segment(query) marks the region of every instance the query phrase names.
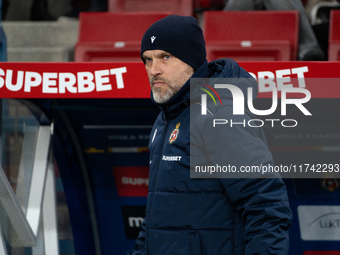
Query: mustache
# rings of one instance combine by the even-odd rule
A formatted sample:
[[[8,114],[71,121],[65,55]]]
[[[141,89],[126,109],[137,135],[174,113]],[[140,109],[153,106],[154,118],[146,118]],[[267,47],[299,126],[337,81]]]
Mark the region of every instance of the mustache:
[[[157,76],[155,76],[150,79],[150,84],[153,84],[153,82],[158,81],[167,82],[165,79]]]

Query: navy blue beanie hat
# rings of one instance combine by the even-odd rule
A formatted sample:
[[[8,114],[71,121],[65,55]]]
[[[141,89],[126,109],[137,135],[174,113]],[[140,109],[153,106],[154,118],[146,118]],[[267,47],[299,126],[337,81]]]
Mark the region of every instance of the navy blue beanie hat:
[[[144,35],[141,44],[141,58],[144,51],[149,50],[163,50],[173,55],[197,70],[206,60],[206,56],[205,43],[202,31],[194,17],[188,16],[169,15],[151,25]]]

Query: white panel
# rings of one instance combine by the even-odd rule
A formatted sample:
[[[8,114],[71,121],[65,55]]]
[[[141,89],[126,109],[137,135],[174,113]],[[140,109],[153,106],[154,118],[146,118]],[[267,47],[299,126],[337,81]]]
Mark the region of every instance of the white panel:
[[[39,224],[39,226],[37,238],[37,242],[35,246],[33,247],[32,248],[32,255],[45,255],[44,250],[44,246],[43,233],[42,224]]]
[[[51,131],[50,126],[40,126],[39,128],[36,148],[32,176],[31,183],[31,187],[29,195],[26,217],[30,225],[35,236],[37,236],[38,232],[39,225],[41,213],[42,204],[44,187],[47,167],[48,157],[50,145]]]
[[[28,194],[29,194],[32,175],[33,165],[34,153],[35,151],[31,148],[34,148],[36,144],[36,133],[24,131],[24,137],[21,156],[17,183],[16,194],[18,200],[25,214],[27,209],[28,199]]]
[[[340,241],[340,206],[316,206],[302,205],[297,207],[300,229],[301,239],[308,241]]]
[[[7,255],[7,251],[5,242],[3,237],[1,225],[0,226],[0,254],[3,255]]]
[[[6,176],[1,166],[0,167],[0,202],[2,203],[3,207],[9,218],[19,238],[23,244],[23,246],[33,246],[36,244],[35,239],[35,235],[34,235],[30,226],[26,219],[24,214],[19,203],[16,198],[16,197]]]
[[[56,202],[56,191],[55,184],[54,167],[51,161],[48,165],[48,170],[46,178],[46,182],[44,195],[43,206],[43,223],[44,237],[45,255],[59,255],[59,245],[57,229],[57,225]]]

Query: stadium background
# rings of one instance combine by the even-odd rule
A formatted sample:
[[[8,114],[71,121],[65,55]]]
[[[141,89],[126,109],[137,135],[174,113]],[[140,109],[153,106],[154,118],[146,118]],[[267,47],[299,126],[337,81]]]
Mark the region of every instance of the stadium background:
[[[7,70],[13,70],[13,85],[18,71],[29,71],[39,73],[56,71],[73,73],[77,71],[99,70],[126,67],[127,71],[123,75],[127,94],[114,90],[111,96],[104,96],[94,92],[84,98],[78,94],[74,100],[59,94],[54,98],[38,94],[18,94],[1,87],[1,164],[7,180],[2,176],[2,181],[10,185],[15,197],[7,196],[7,189],[1,188],[0,212],[1,234],[0,250],[10,255],[49,254],[103,255],[114,254],[130,254],[145,210],[148,181],[148,155],[147,146],[151,128],[159,109],[148,100],[149,90],[147,80],[130,81],[127,77],[142,77],[144,66],[140,63],[138,52],[140,37],[148,26],[145,16],[152,23],[152,14],[142,14],[133,21],[132,15],[125,18],[113,12],[88,12],[80,15],[79,19],[65,18],[61,15],[70,9],[69,2],[63,1],[57,3],[49,0],[49,8],[52,14],[61,17],[55,21],[29,21],[29,1],[12,1],[2,25],[7,39],[7,62],[0,63],[1,77],[8,76]],[[334,84],[340,84],[337,80],[340,69],[339,58],[339,46],[334,46],[334,52],[327,54],[333,58],[320,62],[296,62],[297,34],[296,21],[291,24],[283,16],[283,28],[278,29],[278,19],[285,12],[274,12],[276,17],[271,24],[278,33],[260,42],[260,31],[255,33],[255,38],[216,42],[216,34],[211,35],[211,58],[228,57],[238,60],[244,68],[258,76],[260,72],[271,73],[274,78],[283,77],[298,78],[292,69],[307,68],[304,75],[308,89],[308,79],[319,78],[321,84],[328,83],[329,79],[335,79]],[[291,243],[290,254],[317,255],[340,255],[340,233],[339,178],[333,178],[285,179],[295,220],[290,232]],[[323,86],[311,88],[313,100],[306,105],[313,113],[313,118],[320,120],[317,124],[302,118],[299,129],[286,131],[279,128],[265,130],[269,144],[277,164],[285,163],[288,158],[297,164],[324,161],[328,163],[338,163],[340,133],[339,120],[334,117],[339,110],[339,86]],[[50,198],[55,198],[56,227],[52,229],[57,240],[48,241],[46,235],[51,218],[38,217],[37,231],[32,245],[17,231],[28,232],[32,224],[27,215],[30,204],[30,195],[36,188],[36,184],[43,185],[39,210],[43,214],[43,197],[47,191],[45,180],[33,182],[39,143],[41,127],[50,127],[53,122],[54,131],[50,143],[43,145],[52,152],[51,157],[45,153],[47,165],[53,167],[55,187]],[[202,27],[208,14],[216,17],[215,13],[209,13],[209,1],[196,1],[191,10],[192,15],[197,16]],[[17,219],[10,212],[15,212],[24,211],[29,227],[21,229],[12,222]],[[293,39],[277,38],[286,29],[293,34]],[[20,203],[14,210],[9,206],[6,199]],[[259,106],[268,106],[268,100],[264,97],[259,100]],[[328,43],[340,44],[336,36]],[[142,88],[142,92],[135,91],[136,83]],[[293,17],[297,15],[295,11],[287,13]],[[156,14],[156,19],[168,14]],[[127,28],[135,29],[126,35]],[[118,15],[111,20],[110,13]],[[132,32],[137,38],[129,38]],[[39,201],[38,197],[33,197],[33,201]],[[36,66],[33,62],[43,63]],[[137,70],[133,74],[129,70]]]

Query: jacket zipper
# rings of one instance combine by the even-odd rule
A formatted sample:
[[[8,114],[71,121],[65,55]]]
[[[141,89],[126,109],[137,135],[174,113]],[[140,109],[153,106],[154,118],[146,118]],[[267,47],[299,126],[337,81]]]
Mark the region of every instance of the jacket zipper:
[[[161,151],[160,158],[157,169],[156,174],[155,180],[155,184],[152,197],[150,203],[150,209],[149,207],[148,211],[151,212],[151,210],[154,198],[156,188],[157,184],[158,174],[160,166],[162,159],[162,157],[164,149],[164,145],[167,131],[168,127],[168,122],[169,121],[165,120],[165,128],[162,143],[162,147]],[[149,232],[149,223],[150,217],[148,217],[147,223],[146,234],[147,253],[147,254],[151,254],[149,252],[149,238],[148,240]],[[149,214],[148,216],[150,216],[150,212]]]

